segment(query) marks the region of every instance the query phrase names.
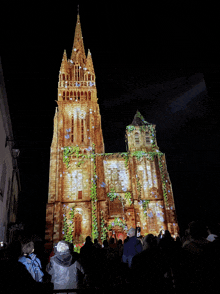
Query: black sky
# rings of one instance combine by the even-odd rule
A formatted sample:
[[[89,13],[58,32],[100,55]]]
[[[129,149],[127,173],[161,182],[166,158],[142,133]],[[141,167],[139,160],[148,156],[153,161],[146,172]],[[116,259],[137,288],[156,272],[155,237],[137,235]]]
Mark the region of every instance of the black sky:
[[[197,218],[202,218],[209,222],[219,222],[219,192],[218,188],[219,178],[219,83],[218,33],[217,6],[205,5],[193,5],[188,1],[154,1],[150,4],[135,3],[124,5],[118,2],[102,1],[100,5],[94,2],[80,2],[80,17],[85,50],[91,49],[95,72],[105,147],[105,152],[121,152],[126,150],[124,139],[126,125],[131,123],[137,108],[149,123],[156,124],[158,146],[166,156],[169,175],[172,183],[178,220],[181,229],[185,229],[188,223]],[[7,2],[1,9],[2,13],[0,33],[0,51],[16,147],[20,149],[19,165],[22,191],[20,197],[19,219],[35,232],[44,236],[45,216],[48,191],[50,146],[53,132],[53,118],[56,108],[58,76],[64,49],[70,59],[72,49],[77,15],[77,1],[64,1],[60,4],[52,3],[21,1],[17,3]],[[200,89],[205,85],[206,89],[201,95],[195,95],[187,91],[203,80]]]

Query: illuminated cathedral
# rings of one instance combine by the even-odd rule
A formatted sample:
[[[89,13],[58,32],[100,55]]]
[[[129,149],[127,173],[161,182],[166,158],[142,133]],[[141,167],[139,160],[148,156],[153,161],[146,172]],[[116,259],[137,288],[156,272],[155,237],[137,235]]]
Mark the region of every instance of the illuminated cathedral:
[[[49,193],[46,211],[46,230],[45,235],[46,243],[45,247],[49,249],[58,241],[64,239],[75,244],[85,241],[86,236],[90,235],[94,241],[95,237],[100,241],[112,237],[124,240],[127,235],[127,231],[132,227],[137,228],[142,236],[151,233],[157,236],[161,230],[169,230],[172,236],[177,236],[179,231],[176,215],[171,183],[167,170],[165,156],[158,148],[156,137],[155,125],[148,123],[138,110],[131,124],[127,126],[125,132],[127,151],[122,153],[105,153],[97,94],[94,68],[90,50],[85,54],[79,14],[78,13],[71,59],[67,59],[66,50],[64,52],[59,74],[57,107],[55,113],[53,135],[50,153]]]

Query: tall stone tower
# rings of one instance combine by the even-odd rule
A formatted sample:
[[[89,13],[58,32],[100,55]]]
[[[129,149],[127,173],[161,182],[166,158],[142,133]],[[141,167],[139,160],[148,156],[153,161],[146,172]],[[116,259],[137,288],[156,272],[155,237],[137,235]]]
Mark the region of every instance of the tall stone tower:
[[[89,50],[86,58],[84,47],[79,14],[78,14],[71,57],[68,61],[65,50],[64,52],[59,75],[57,108],[55,113],[53,138],[51,144],[49,190],[48,201],[46,212],[46,248],[52,248],[53,244],[62,239],[78,244],[83,242],[88,234],[94,238],[104,239],[111,236],[122,239],[126,238],[126,232],[131,226],[140,227],[142,235],[149,233],[158,234],[161,229],[169,229],[172,235],[177,236],[178,230],[171,184],[166,166],[165,155],[159,151],[156,140],[155,126],[147,122],[138,111],[135,116],[132,123],[126,128],[127,152],[121,153],[105,153],[95,79],[95,74],[91,54]]]

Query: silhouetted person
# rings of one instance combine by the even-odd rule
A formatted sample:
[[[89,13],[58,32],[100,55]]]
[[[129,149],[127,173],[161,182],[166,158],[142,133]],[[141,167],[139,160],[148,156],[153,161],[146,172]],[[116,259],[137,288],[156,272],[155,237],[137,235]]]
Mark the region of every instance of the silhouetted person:
[[[189,224],[189,229],[190,239],[184,246],[179,254],[179,266],[175,266],[177,280],[176,278],[178,293],[187,293],[191,292],[198,293],[214,293],[212,282],[213,278],[213,270],[212,271],[213,265],[211,256],[212,254],[212,243],[206,240],[207,234],[206,226],[203,222],[199,221],[194,221]]]
[[[69,246],[70,253],[72,256],[72,261],[74,262],[78,260],[79,260],[80,256],[80,254],[74,251],[74,244],[70,242],[68,242]]]
[[[80,252],[80,256],[81,262],[85,272],[86,276],[86,280],[87,286],[92,287],[96,286],[95,285],[97,273],[96,272],[97,258],[97,252],[96,248],[95,248],[90,236],[87,236],[85,242],[84,246],[81,247]]]
[[[117,252],[119,260],[123,259],[122,258],[123,252],[123,246],[122,241],[120,238],[117,243]]]
[[[129,237],[129,240],[124,244],[124,248],[123,253],[122,260],[124,263],[128,263],[128,266],[131,267],[132,262],[132,258],[138,253],[140,253],[143,249],[141,242],[136,238],[135,233],[135,229],[133,228],[131,228],[128,233]]]
[[[108,242],[109,241],[105,240],[103,242],[103,248],[107,248],[108,246]]]
[[[138,254],[135,255],[132,260],[131,270],[132,270],[131,276],[132,280],[132,286],[137,293],[142,291],[147,285],[147,291],[150,293],[166,293],[163,265],[163,261],[161,257],[160,251],[157,245],[157,237],[153,236],[152,234],[148,234],[148,235],[144,237],[143,246],[144,250]]]
[[[97,249],[101,249],[101,245],[99,244],[98,239],[94,239],[94,247]]]

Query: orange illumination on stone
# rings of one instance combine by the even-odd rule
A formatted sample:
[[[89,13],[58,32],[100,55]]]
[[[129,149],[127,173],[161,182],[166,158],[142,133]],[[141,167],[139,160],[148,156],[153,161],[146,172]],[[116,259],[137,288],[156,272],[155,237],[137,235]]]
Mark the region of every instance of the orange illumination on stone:
[[[101,119],[98,102],[94,70],[91,52],[89,51],[86,57],[85,53],[79,15],[78,14],[72,53],[69,61],[65,50],[63,56],[59,74],[57,107],[55,112],[54,121],[53,137],[51,146],[48,202],[46,209],[46,230],[45,234],[46,248],[51,249],[54,244],[63,238],[63,211],[64,205],[75,208],[72,235],[74,244],[82,244],[87,236],[92,234],[92,226],[96,220],[100,241],[102,231],[101,222],[102,216],[106,229],[106,237],[111,237],[113,230],[115,236],[126,238],[127,232],[122,226],[118,225],[108,229],[109,225],[114,223],[115,218],[122,222],[126,222],[127,228],[134,227],[138,224],[141,228],[141,235],[146,235],[147,233],[158,234],[162,228],[170,231],[172,235],[177,236],[179,230],[176,215],[171,184],[166,166],[165,155],[161,155],[162,161],[160,166],[159,155],[155,151],[159,152],[155,136],[155,126],[149,124],[149,131],[144,131],[142,123],[139,119],[141,115],[137,112],[132,123],[126,131],[129,157],[124,153],[105,154],[101,123]],[[95,182],[97,198],[94,205],[94,217],[92,213],[91,191]],[[77,152],[65,158],[64,153],[67,146],[77,148]],[[154,151],[156,155],[151,159],[147,153]],[[144,202],[149,200],[148,206],[144,208]],[[95,156],[91,157],[93,145]],[[72,222],[67,214],[67,223]],[[143,157],[139,158],[140,152],[144,152]],[[113,191],[111,202],[109,195]],[[148,124],[146,121],[144,126],[148,128]],[[94,177],[94,167],[96,171],[96,177]],[[65,160],[69,160],[68,166]]]

